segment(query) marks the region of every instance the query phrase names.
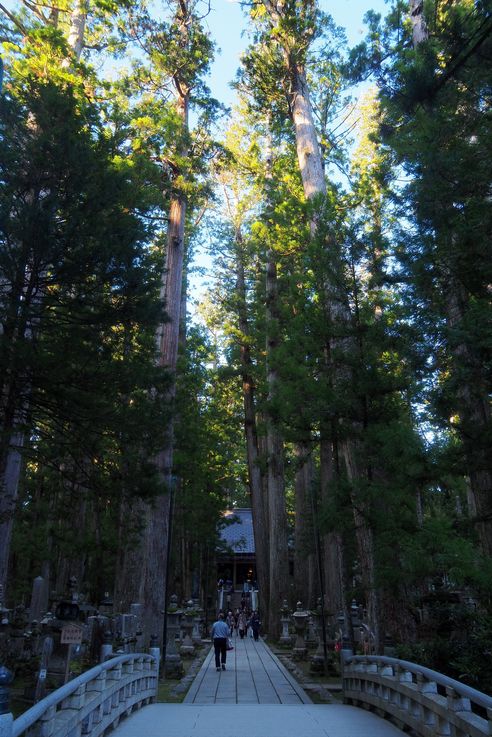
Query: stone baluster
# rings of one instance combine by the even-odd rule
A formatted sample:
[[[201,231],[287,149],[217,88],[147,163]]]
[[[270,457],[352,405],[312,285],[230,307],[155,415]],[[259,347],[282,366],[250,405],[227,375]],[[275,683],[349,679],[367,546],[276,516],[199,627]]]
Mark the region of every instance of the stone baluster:
[[[101,722],[103,715],[103,704],[101,700],[99,707],[93,711],[88,719],[83,723],[82,730],[82,734],[90,734],[92,727]],[[106,671],[103,670],[88,684],[87,691],[88,696],[92,692],[99,694],[103,694],[106,687]]]
[[[153,634],[150,639],[149,654],[155,658],[155,663],[154,670],[157,675],[159,671],[160,657],[160,648],[158,647],[157,636]],[[143,663],[144,662],[140,661],[140,667],[143,671]]]
[[[424,697],[424,701],[420,706],[419,718],[422,724],[430,728],[434,728],[437,720],[435,712],[425,704],[425,698],[428,694],[431,697],[438,694],[437,683],[433,681],[428,681],[422,673],[417,673],[417,686],[419,691]]]
[[[77,687],[75,691],[62,701],[61,706],[62,709],[73,709],[78,710],[82,709],[85,704],[86,692],[86,685],[85,683]]]
[[[307,621],[309,616],[308,612],[302,609],[302,604],[299,600],[297,603],[297,609],[293,614],[294,624],[296,631],[296,639],[292,653],[294,659],[301,660],[306,658],[307,652],[307,646],[304,637],[304,633],[307,625]]]
[[[390,682],[394,679],[394,672],[392,666],[383,664],[380,668],[379,672],[382,679],[381,692],[381,697],[384,701],[391,702],[392,687]]]
[[[410,671],[402,669],[398,669],[397,677],[400,683],[407,683],[411,684],[413,681],[412,674]],[[399,706],[403,711],[409,711],[410,707],[410,701],[409,696],[403,693],[400,693]]]
[[[446,691],[447,705],[448,710],[454,712],[471,712],[471,706],[470,699],[462,696],[452,687],[446,687]]]

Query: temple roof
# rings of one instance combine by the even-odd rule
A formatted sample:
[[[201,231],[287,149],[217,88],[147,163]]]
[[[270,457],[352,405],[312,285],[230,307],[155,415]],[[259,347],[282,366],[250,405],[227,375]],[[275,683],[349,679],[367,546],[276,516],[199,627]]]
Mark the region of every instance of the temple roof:
[[[252,517],[252,509],[242,508],[244,509],[235,509],[226,511],[223,516],[227,520],[231,520],[228,524],[221,528],[220,535],[222,542],[238,554],[250,555],[255,553],[255,548]]]

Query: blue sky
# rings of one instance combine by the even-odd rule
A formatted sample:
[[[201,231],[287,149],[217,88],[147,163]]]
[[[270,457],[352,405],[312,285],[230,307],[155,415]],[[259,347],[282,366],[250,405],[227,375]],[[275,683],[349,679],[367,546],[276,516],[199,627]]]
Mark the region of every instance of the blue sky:
[[[225,104],[230,105],[234,99],[234,94],[228,85],[234,79],[239,63],[240,54],[247,44],[247,39],[243,34],[248,22],[244,13],[236,0],[212,0],[211,12],[205,22],[220,49],[213,64],[211,77],[209,81],[214,96]],[[336,23],[346,29],[349,45],[352,46],[362,40],[365,31],[363,18],[367,11],[372,9],[384,15],[388,10],[388,6],[384,0],[319,0],[319,7],[331,15]]]

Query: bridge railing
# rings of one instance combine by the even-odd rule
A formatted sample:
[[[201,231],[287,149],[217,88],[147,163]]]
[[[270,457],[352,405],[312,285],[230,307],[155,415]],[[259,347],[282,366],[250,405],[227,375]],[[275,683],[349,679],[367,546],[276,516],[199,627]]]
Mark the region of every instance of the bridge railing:
[[[390,718],[402,729],[411,730],[420,737],[432,737],[449,735],[453,737],[480,737],[492,735],[492,697],[432,670],[410,662],[382,656],[346,656],[343,663],[343,694],[345,702],[371,709],[383,717]]]
[[[81,737],[86,734],[92,737],[100,737],[108,728],[117,726],[121,717],[154,700],[157,692],[158,678],[158,661],[153,655],[139,653],[134,653],[115,657],[95,667],[72,680],[43,699],[10,723],[9,728],[4,721],[1,737],[19,737],[24,734],[30,737]]]

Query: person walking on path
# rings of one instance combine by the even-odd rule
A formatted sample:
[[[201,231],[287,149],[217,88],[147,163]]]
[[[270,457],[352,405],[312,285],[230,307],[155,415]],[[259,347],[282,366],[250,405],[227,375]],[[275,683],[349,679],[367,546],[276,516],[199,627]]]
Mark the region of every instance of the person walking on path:
[[[238,630],[240,638],[243,639],[245,635],[247,628],[247,619],[246,615],[244,611],[241,611],[238,617]]]
[[[232,637],[234,628],[234,617],[233,613],[230,609],[227,614],[226,621],[227,624],[229,628],[229,636]]]
[[[259,618],[258,611],[253,611],[252,615],[249,622],[253,635],[255,641],[257,641],[259,637],[259,631],[261,623]]]
[[[224,619],[224,613],[219,613],[217,621],[212,626],[212,630],[211,632],[214,646],[215,656],[216,671],[226,670],[227,639],[229,634],[229,628]]]

